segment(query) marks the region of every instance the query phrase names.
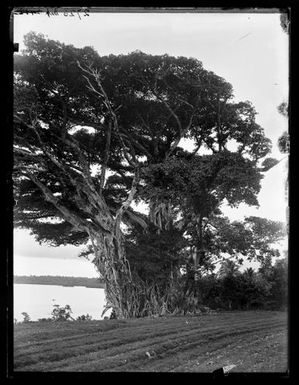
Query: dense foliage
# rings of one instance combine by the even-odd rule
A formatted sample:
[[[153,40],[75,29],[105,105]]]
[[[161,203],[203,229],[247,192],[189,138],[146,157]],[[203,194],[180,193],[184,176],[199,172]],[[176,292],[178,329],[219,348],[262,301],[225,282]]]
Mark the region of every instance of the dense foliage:
[[[264,265],[255,272],[252,268],[248,268],[241,272],[238,265],[230,260],[225,261],[217,273],[207,274],[201,277],[194,284],[193,290],[196,294],[195,297],[184,297],[178,291],[177,298],[178,308],[184,309],[185,314],[189,312],[216,310],[244,310],[253,309],[276,310],[285,310],[288,305],[288,268],[286,260],[282,259],[273,264]],[[186,284],[187,276],[183,276],[181,286]]]

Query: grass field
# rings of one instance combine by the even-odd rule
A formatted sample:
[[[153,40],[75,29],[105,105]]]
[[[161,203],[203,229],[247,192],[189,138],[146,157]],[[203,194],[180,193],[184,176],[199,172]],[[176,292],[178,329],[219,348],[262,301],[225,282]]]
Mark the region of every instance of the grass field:
[[[14,371],[57,371],[88,372],[92,371],[103,372],[119,371],[172,372],[211,372],[216,369],[228,365],[236,365],[231,372],[285,372],[287,368],[287,314],[282,312],[262,311],[248,311],[244,312],[226,312],[199,316],[169,317],[152,319],[112,320],[77,322],[54,322],[19,324],[15,325],[14,334]]]

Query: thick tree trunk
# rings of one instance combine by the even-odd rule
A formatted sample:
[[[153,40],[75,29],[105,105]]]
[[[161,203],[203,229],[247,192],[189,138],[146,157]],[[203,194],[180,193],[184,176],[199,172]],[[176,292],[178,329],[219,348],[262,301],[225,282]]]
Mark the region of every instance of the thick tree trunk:
[[[105,289],[107,304],[113,308],[118,318],[129,318],[133,316],[132,311],[131,297],[135,289],[131,274],[129,263],[126,258],[123,243],[122,234],[120,228],[117,228],[104,235],[100,233],[93,239],[93,244],[95,252],[95,257],[94,262],[105,282]]]
[[[104,235],[100,233],[92,239],[95,252],[95,256],[94,263],[105,282],[105,292],[108,307],[112,307],[117,318],[122,319],[137,317],[162,315],[167,307],[167,301],[166,296],[161,295],[159,288],[154,283],[150,284],[141,280],[136,274],[131,272],[129,263],[126,257],[123,242],[123,236],[119,227],[112,231]]]
[[[136,272],[131,272],[130,266],[125,254],[122,232],[120,228],[120,220],[111,218],[107,212],[106,228],[107,232],[99,228],[98,232],[94,231],[90,233],[95,255],[94,263],[105,282],[105,289],[107,305],[113,308],[117,318],[126,318],[163,315],[167,312],[171,312],[171,302],[169,290],[161,292],[161,288],[154,282],[145,282],[140,279]],[[162,214],[169,214],[169,208],[162,204],[162,209],[156,204],[151,207],[151,213],[158,222],[155,223],[160,229],[166,227],[168,218],[165,222]],[[168,285],[171,287],[172,280]]]

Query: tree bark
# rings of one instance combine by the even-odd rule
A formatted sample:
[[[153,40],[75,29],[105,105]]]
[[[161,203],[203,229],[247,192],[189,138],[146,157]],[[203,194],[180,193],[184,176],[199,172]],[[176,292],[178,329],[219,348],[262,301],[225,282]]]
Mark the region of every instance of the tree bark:
[[[203,241],[203,237],[202,218],[202,214],[200,213],[198,214],[196,227],[198,238],[198,244],[196,248],[195,247],[194,260],[194,265],[195,271],[194,275],[194,279],[196,282],[199,278],[198,272],[196,271],[200,262],[201,262],[204,256]]]
[[[132,290],[134,290],[134,285],[132,279],[129,263],[126,258],[123,243],[123,237],[119,226],[113,229],[107,234],[103,235],[102,233],[94,234],[92,237],[92,242],[95,256],[94,263],[105,282],[105,290],[107,302],[107,305],[113,308],[118,318],[129,318],[133,316],[130,305]]]

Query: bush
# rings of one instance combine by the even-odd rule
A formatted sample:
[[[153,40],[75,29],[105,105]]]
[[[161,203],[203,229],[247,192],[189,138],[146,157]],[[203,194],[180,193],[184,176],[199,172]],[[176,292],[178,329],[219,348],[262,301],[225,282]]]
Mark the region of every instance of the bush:
[[[40,318],[39,317],[38,322],[49,322],[54,320],[51,318]]]
[[[71,315],[72,311],[69,305],[65,305],[64,307],[57,304],[55,304],[53,305],[54,309],[52,311],[52,319],[55,321],[66,321],[71,319],[74,320]]]
[[[92,320],[92,316],[91,316],[88,314],[84,315],[82,315],[77,317],[76,321],[88,321]]]

